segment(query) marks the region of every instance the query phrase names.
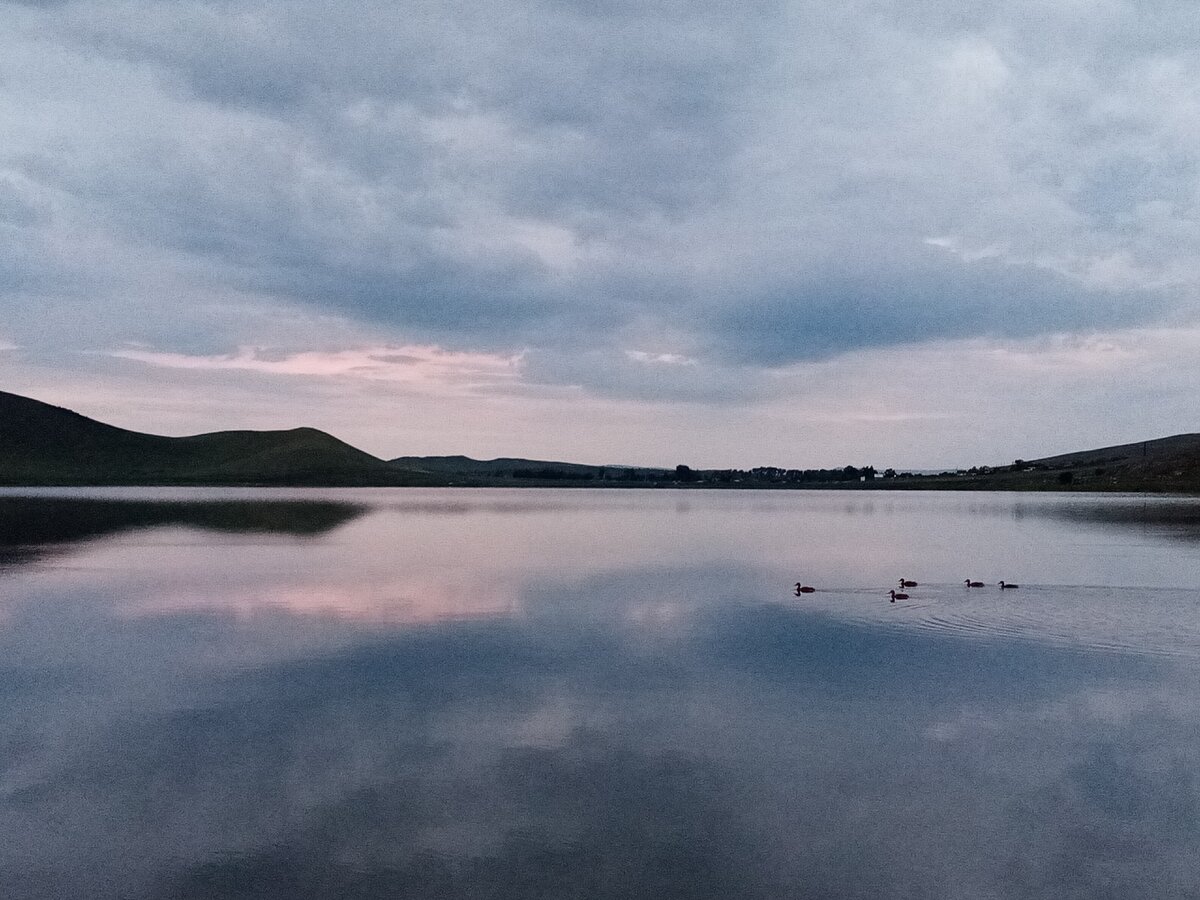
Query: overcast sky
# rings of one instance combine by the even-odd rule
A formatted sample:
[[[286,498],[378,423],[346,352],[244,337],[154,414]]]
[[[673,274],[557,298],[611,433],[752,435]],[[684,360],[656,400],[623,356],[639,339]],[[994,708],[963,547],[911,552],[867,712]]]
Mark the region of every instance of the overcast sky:
[[[1060,0],[989,2],[574,0],[70,0],[0,3],[0,386],[127,427],[173,435],[237,427],[319,426],[377,455],[460,453],[671,465],[971,465],[1200,430],[1200,20],[1193,1]]]

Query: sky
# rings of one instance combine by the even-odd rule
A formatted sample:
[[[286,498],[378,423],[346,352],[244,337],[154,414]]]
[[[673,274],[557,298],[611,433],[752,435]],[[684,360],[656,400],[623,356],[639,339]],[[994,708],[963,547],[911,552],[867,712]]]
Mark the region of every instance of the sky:
[[[1200,430],[1200,21],[1191,2],[1097,0],[929,2],[456,0],[0,0],[0,386],[129,428],[173,435],[233,428],[319,427],[381,457],[458,453],[652,465],[937,467],[988,464]]]

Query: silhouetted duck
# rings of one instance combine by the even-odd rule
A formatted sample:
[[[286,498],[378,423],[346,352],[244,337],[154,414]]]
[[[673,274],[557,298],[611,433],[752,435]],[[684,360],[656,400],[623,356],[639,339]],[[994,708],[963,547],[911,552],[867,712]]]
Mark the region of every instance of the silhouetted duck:
[[[816,591],[814,587],[803,585],[798,582],[795,586],[795,594],[798,596],[805,593],[812,593]]]
[[[1002,589],[1015,589],[1019,588],[1019,584],[1007,583],[1003,580],[999,582],[999,586]]]
[[[980,581],[973,581],[968,579],[964,581],[965,585],[969,587],[983,587],[984,583]]]
[[[907,580],[902,577],[899,580],[901,587],[914,587],[918,586],[918,582],[911,580]]]
[[[901,600],[905,600],[909,599],[909,595],[905,593],[898,593],[894,590],[890,590],[889,593],[891,600],[889,601],[894,603],[897,599]]]

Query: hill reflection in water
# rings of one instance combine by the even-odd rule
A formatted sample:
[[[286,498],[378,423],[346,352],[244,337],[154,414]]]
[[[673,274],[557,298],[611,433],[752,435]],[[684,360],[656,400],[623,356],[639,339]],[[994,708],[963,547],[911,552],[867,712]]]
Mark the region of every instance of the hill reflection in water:
[[[229,533],[313,536],[327,532],[363,514],[365,507],[351,503],[315,500],[209,500],[205,501],[114,499],[84,496],[17,496],[0,496],[0,564],[34,560],[45,551],[65,544],[114,535],[133,530],[169,526],[181,526]]]

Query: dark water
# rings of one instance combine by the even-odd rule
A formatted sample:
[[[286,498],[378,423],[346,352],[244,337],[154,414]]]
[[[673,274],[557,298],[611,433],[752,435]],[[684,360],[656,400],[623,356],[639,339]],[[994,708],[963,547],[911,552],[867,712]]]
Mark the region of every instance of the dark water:
[[[1197,898],[1200,889],[1200,506],[1192,501],[1010,495],[408,490],[390,491],[109,491],[0,496],[0,897],[22,898],[1087,898]],[[901,575],[921,581],[909,600],[890,605],[885,594]],[[789,593],[797,579],[819,588],[800,599]]]

